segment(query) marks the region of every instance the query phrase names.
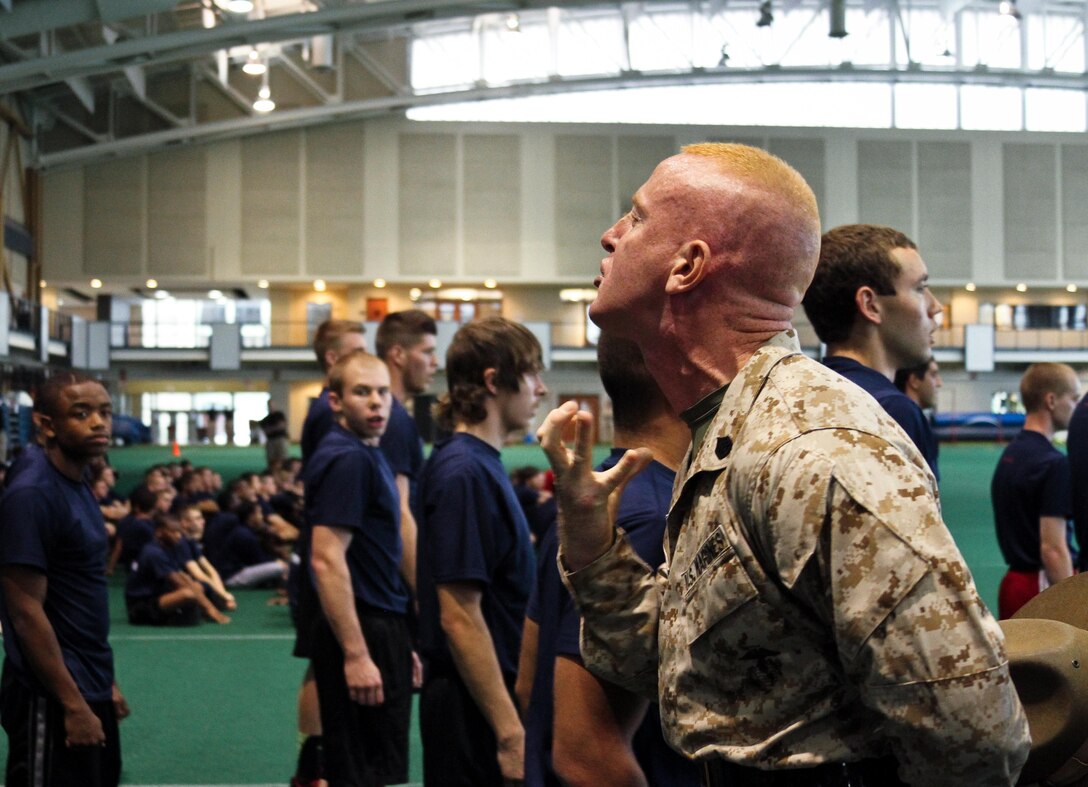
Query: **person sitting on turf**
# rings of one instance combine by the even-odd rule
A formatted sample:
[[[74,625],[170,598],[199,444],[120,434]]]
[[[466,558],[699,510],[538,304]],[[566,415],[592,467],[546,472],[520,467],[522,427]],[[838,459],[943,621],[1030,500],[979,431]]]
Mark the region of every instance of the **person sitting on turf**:
[[[185,573],[179,559],[177,548],[184,536],[180,522],[176,516],[168,514],[156,514],[154,539],[143,547],[136,565],[125,586],[125,599],[129,622],[134,625],[196,625],[202,616],[221,624],[230,623],[230,618],[223,615],[207,597],[201,584]]]
[[[285,578],[288,562],[270,552],[261,537],[266,531],[260,508],[256,503],[247,501],[239,505],[234,511],[240,523],[232,529],[226,539],[222,564],[227,569],[222,572],[227,587],[254,587],[280,584]]]
[[[104,461],[96,466],[92,466],[93,478],[92,488],[97,499],[104,518],[109,523],[113,523],[114,526],[131,511],[127,502],[113,491],[116,484],[116,473],[110,465]]]
[[[152,540],[154,528],[151,518],[156,506],[157,495],[144,483],[134,489],[130,496],[131,513],[118,523],[117,537],[107,564],[107,574],[112,575],[117,565],[121,565],[126,571],[130,571],[144,545]]]
[[[204,586],[206,593],[219,609],[237,609],[237,602],[233,595],[226,589],[218,572],[205,555],[201,543],[205,528],[204,515],[196,505],[190,505],[180,508],[178,514],[185,537],[177,548],[186,572]]]
[[[198,506],[202,512],[213,512],[219,510],[216,502],[207,491],[204,476],[194,470],[184,473],[178,480],[176,484],[178,495],[175,499],[174,504],[175,508],[190,505]]]

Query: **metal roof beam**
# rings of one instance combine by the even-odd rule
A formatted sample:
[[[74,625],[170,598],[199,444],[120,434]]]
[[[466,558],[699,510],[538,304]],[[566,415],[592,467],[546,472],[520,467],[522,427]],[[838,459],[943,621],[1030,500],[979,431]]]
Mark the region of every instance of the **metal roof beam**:
[[[236,46],[249,46],[338,33],[389,29],[419,22],[546,7],[556,4],[547,0],[423,0],[384,0],[306,13],[290,14],[202,29],[180,31],[120,41],[110,46],[95,46],[0,66],[0,94],[32,89],[74,77],[113,72],[128,66],[189,60]],[[563,7],[592,6],[600,0],[562,0]]]
[[[891,71],[885,68],[854,67],[833,69],[801,68],[740,69],[723,68],[652,74],[633,72],[603,77],[552,79],[548,81],[491,87],[478,87],[435,93],[374,98],[289,110],[150,133],[90,147],[41,155],[36,163],[45,170],[80,165],[97,160],[140,154],[179,144],[198,143],[245,136],[269,131],[301,128],[323,123],[362,119],[399,112],[415,107],[505,98],[514,98],[570,92],[733,82],[922,82],[952,84],[984,84],[1024,87],[1054,87],[1088,89],[1088,74],[1046,74],[991,70],[955,70],[929,71],[917,68]],[[209,81],[219,84],[213,72],[204,71]],[[227,86],[219,85],[228,95],[236,91]]]
[[[9,13],[3,17],[3,22],[0,26],[0,39],[12,38],[58,28],[99,21],[105,23],[127,19],[148,14],[169,11],[177,5],[178,0],[22,0],[16,7],[8,0],[2,0],[2,4]]]

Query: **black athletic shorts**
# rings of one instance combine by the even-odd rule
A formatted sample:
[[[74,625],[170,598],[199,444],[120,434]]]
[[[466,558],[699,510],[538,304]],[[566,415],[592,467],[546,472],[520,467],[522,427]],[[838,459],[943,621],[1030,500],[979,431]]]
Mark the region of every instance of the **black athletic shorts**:
[[[113,704],[109,701],[88,703],[101,721],[106,738],[104,746],[68,747],[65,742],[64,712],[60,704],[47,696],[38,694],[13,676],[6,666],[0,684],[0,722],[7,734],[9,747],[5,783],[8,787],[113,787],[119,784],[121,768],[121,755],[117,721]]]
[[[411,642],[407,623],[403,615],[371,610],[357,604],[357,615],[372,659],[382,675],[384,702],[381,706],[364,706],[349,699],[344,671],[343,653],[323,615],[315,622],[311,656],[318,693],[323,732],[324,777],[331,787],[373,787],[390,784],[402,784],[408,781],[408,743],[413,690],[411,683]]]

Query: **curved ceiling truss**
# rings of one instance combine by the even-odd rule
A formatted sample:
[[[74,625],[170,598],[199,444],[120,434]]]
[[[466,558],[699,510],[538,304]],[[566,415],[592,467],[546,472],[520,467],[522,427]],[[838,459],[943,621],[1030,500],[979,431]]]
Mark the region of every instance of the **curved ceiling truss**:
[[[349,0],[260,0],[249,14],[224,13],[213,0],[0,0],[0,96],[19,112],[32,131],[34,162],[42,168],[62,167],[184,144],[348,119],[372,117],[443,104],[610,89],[763,82],[937,83],[1086,92],[1085,1],[1022,0],[1002,14],[992,0],[710,0],[685,4],[660,0],[604,5],[598,0],[568,0],[557,5],[535,0],[380,0],[366,3]],[[277,105],[271,112],[253,109],[263,87]],[[263,76],[249,75],[242,67],[256,63],[268,69]]]

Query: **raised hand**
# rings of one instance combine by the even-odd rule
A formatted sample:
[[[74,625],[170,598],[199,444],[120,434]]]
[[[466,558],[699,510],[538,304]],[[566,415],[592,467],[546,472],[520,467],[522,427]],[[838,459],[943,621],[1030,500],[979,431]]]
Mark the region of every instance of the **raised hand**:
[[[591,414],[580,410],[572,400],[549,413],[538,431],[537,436],[554,472],[559,514],[559,534],[564,562],[568,570],[575,571],[587,565],[609,549],[614,537],[614,516],[623,487],[629,479],[646,467],[654,458],[647,448],[630,449],[612,469],[602,472],[592,470]],[[576,431],[573,450],[563,442],[562,435],[572,422]]]

